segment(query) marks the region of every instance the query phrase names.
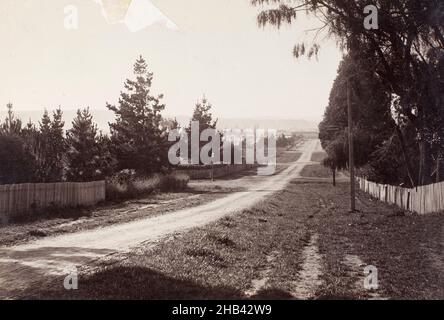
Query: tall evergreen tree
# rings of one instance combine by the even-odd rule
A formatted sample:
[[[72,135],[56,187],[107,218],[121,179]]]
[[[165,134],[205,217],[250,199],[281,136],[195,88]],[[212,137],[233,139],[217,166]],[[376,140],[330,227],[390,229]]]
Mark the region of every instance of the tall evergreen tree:
[[[216,129],[217,121],[219,120],[213,120],[213,117],[211,112],[212,106],[212,104],[208,102],[208,100],[204,97],[201,101],[197,102],[195,107],[191,121],[195,121],[199,122],[199,128],[200,132],[201,132],[206,129],[210,128],[212,129]],[[190,124],[189,129],[191,126]]]
[[[141,55],[135,64],[133,70],[136,80],[127,79],[124,85],[125,91],[121,92],[118,106],[107,104],[107,108],[115,113],[116,117],[115,122],[110,124],[111,138],[113,146],[113,152],[117,160],[119,169],[133,169],[140,175],[146,175],[163,170],[165,166],[168,166],[168,143],[165,129],[161,125],[162,118],[160,113],[166,107],[161,101],[163,95],[154,96],[151,92],[151,88],[153,79],[153,74],[148,69],[147,63]]]
[[[64,123],[61,118],[63,114],[60,107],[53,112],[53,117],[51,118],[46,110],[45,110],[40,123],[40,131],[37,138],[35,152],[38,165],[38,176],[40,181],[45,182],[57,182],[63,180],[64,166],[63,160],[66,149],[66,144],[63,131]]]
[[[175,130],[180,130],[181,127],[179,123],[176,118],[172,119],[173,118],[164,118],[161,123],[162,124],[160,125],[168,131]]]
[[[22,130],[22,121],[14,115],[12,102],[7,104],[8,113],[3,124],[1,124],[0,129],[0,133],[14,135],[20,135]]]
[[[304,55],[312,56],[318,53],[320,46],[316,40],[320,32],[325,31],[327,35],[335,37],[342,49],[346,49],[349,55],[364,57],[372,62],[374,72],[389,87],[392,94],[399,97],[395,106],[400,117],[396,130],[404,158],[411,162],[412,155],[419,154],[417,165],[418,177],[410,181],[420,185],[427,184],[431,179],[431,164],[443,152],[439,136],[442,136],[442,103],[444,95],[444,83],[442,79],[442,58],[444,54],[444,2],[437,0],[374,0],[371,4],[377,8],[378,26],[370,31],[364,25],[364,21],[368,18],[365,9],[370,3],[365,0],[296,0],[292,1],[278,0],[250,0],[254,6],[267,5],[258,16],[259,26],[272,25],[279,27],[284,24],[291,24],[300,12],[311,12],[322,22],[313,39],[313,44],[308,50],[303,42],[294,47],[294,55],[298,57]],[[414,138],[409,141],[410,126],[415,130]],[[417,145],[413,153],[408,153],[409,145]],[[359,72],[352,76],[351,82],[360,78]]]
[[[116,161],[117,162],[112,153],[112,144],[111,140],[109,136],[99,131],[97,138],[97,145],[99,157],[98,162],[98,166],[100,173],[100,178],[104,179],[103,178],[111,176],[115,171],[117,165]]]
[[[207,129],[216,129],[218,119],[214,120],[211,112],[212,104],[204,97],[202,100],[197,102],[189,125],[186,130],[188,136],[189,146],[189,155],[191,155],[191,142],[192,144],[191,134],[192,122],[197,122],[199,125],[199,136],[200,138],[202,132]],[[199,155],[202,148],[208,142],[201,141],[199,140]]]
[[[92,116],[88,108],[77,111],[77,117],[73,120],[71,129],[67,131],[66,137],[67,151],[66,155],[67,167],[67,179],[70,181],[92,181],[99,178],[101,176],[100,167],[100,158],[97,140],[97,126],[93,123]]]
[[[3,123],[0,123],[0,184],[12,184],[28,182],[33,182],[34,178],[35,162],[24,138],[25,129],[22,128],[22,121],[14,115],[12,103],[7,103],[8,114]]]
[[[391,101],[390,91],[380,79],[373,72],[373,66],[368,60],[347,56],[341,63],[330,94],[329,103],[325,111],[324,118],[319,127],[320,137],[323,148],[328,152],[328,159],[324,162],[334,170],[348,167],[348,138],[347,131],[348,123],[347,90],[350,90],[350,101],[353,112],[354,125],[353,129],[354,143],[355,166],[362,169],[362,173],[372,180],[380,182],[398,184],[398,183],[413,184],[409,176],[413,177],[412,172],[400,150],[400,144],[396,131],[396,123],[390,111]],[[355,74],[357,69],[361,71],[361,77],[353,82],[348,81],[351,74]]]

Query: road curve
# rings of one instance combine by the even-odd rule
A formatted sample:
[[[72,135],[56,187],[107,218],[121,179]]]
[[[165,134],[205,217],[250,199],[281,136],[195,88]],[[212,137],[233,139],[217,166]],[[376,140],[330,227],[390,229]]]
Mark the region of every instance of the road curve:
[[[311,163],[312,153],[320,150],[319,140],[307,140],[300,148],[302,154],[299,159],[284,170],[273,176],[253,176],[258,181],[247,190],[233,193],[225,197],[206,204],[158,216],[92,230],[46,238],[18,246],[0,249],[0,298],[12,298],[17,291],[30,287],[38,281],[50,275],[57,275],[64,274],[75,266],[84,265],[93,260],[115,252],[126,251],[144,242],[151,241],[157,241],[173,233],[181,232],[213,222],[221,218],[252,206],[265,197],[284,188],[292,179],[297,178],[305,165]]]

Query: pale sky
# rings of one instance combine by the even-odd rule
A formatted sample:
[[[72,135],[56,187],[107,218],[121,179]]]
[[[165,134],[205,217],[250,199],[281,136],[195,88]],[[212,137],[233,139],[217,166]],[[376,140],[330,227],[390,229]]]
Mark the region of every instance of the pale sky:
[[[296,24],[279,30],[270,27],[263,29],[258,28],[256,21],[257,9],[251,6],[247,0],[151,0],[167,16],[170,22],[160,23],[132,33],[124,23],[110,24],[103,15],[100,4],[93,0],[0,0],[0,38],[2,42],[0,53],[0,107],[4,107],[11,100],[17,110],[34,110],[53,109],[61,104],[63,110],[89,106],[93,109],[105,109],[106,101],[113,103],[117,101],[125,79],[130,75],[134,61],[142,53],[154,75],[154,93],[164,93],[167,107],[164,113],[168,115],[191,115],[195,102],[204,94],[214,106],[213,114],[219,117],[269,117],[291,119],[321,120],[341,56],[333,41],[323,41],[319,60],[295,59],[292,55],[293,45],[306,37],[305,31],[317,24],[315,20],[308,20],[302,12]],[[67,30],[64,26],[65,15],[64,9],[68,4],[78,8],[79,30]],[[113,0],[127,2],[131,0]]]

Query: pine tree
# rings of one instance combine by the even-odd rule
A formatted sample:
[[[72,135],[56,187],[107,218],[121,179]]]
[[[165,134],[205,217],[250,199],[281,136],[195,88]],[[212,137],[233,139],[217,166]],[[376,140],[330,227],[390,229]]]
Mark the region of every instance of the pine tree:
[[[111,140],[109,136],[99,131],[97,138],[97,143],[98,153],[100,156],[98,160],[98,167],[100,172],[99,175],[100,178],[110,177],[115,171],[116,166],[117,162],[112,153],[112,144]]]
[[[63,177],[64,165],[63,160],[66,149],[66,144],[63,131],[64,123],[61,118],[63,114],[60,108],[53,112],[53,118],[51,119],[47,111],[45,110],[40,123],[40,130],[37,138],[35,150],[36,157],[38,164],[38,177],[41,182],[56,182],[61,181]]]
[[[162,171],[164,167],[168,165],[168,155],[166,130],[161,125],[162,118],[160,113],[166,107],[161,101],[163,95],[155,96],[151,94],[151,88],[153,77],[153,73],[149,72],[147,64],[141,55],[136,62],[133,70],[136,80],[127,79],[124,85],[125,91],[121,92],[118,106],[107,104],[107,108],[115,113],[116,117],[115,122],[110,124],[111,138],[113,146],[113,151],[118,163],[118,169],[134,169],[138,175],[148,175],[152,173]]]
[[[199,122],[199,129],[201,133],[204,130],[209,128],[216,129],[217,122],[218,120],[217,119],[213,121],[213,118],[211,112],[210,112],[212,108],[212,104],[208,102],[208,100],[204,97],[201,102],[197,102],[195,107],[191,121],[195,121]],[[189,129],[190,127],[191,129],[191,123],[190,125]]]
[[[93,122],[92,117],[88,107],[82,110],[78,109],[76,118],[73,120],[71,129],[67,131],[66,139],[67,149],[66,157],[67,167],[67,179],[70,181],[93,181],[100,177],[99,158],[100,158],[97,140],[97,127]]]
[[[172,119],[173,118],[164,118],[161,123],[162,124],[160,125],[168,131],[175,130],[180,130],[181,127],[179,123],[176,118]]]
[[[211,112],[210,112],[212,108],[212,104],[208,102],[208,100],[204,97],[202,100],[197,102],[189,125],[186,130],[188,136],[189,146],[189,154],[190,156],[192,151],[191,146],[192,141],[191,136],[191,122],[198,122],[199,126],[199,138],[202,132],[207,129],[216,129],[218,119],[214,120]],[[207,142],[201,141],[199,139],[199,155],[202,148]],[[222,135],[220,133],[221,137],[222,139]]]
[[[0,129],[0,133],[12,135],[20,135],[22,130],[22,121],[18,118],[16,118],[13,111],[13,107],[12,103],[8,103],[6,107],[7,107],[8,111],[8,114],[3,124],[1,124]]]
[[[12,103],[7,103],[8,114],[4,122],[0,124],[0,183],[11,184],[29,182],[34,182],[35,161],[29,149],[24,136],[26,128],[22,129],[22,121],[14,115]]]

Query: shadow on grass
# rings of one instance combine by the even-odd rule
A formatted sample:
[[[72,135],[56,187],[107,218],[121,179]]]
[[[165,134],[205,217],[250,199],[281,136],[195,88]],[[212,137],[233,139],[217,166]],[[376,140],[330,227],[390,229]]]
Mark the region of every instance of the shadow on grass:
[[[316,300],[357,300],[358,298],[357,296],[344,294],[324,294],[316,297]]]
[[[247,298],[240,290],[227,286],[211,286],[185,279],[180,279],[171,277],[152,269],[144,267],[126,267],[121,266],[110,268],[86,277],[86,278],[79,277],[78,290],[69,291],[65,290],[42,290],[33,294],[29,299],[63,299],[112,300],[222,300],[240,299],[263,300],[288,300],[293,298],[289,293],[278,289],[271,289],[263,290],[254,296]]]
[[[213,194],[231,194],[235,192],[247,191],[246,190],[245,188],[231,188],[229,189],[216,186],[208,190],[206,190],[190,187],[187,190],[187,192],[194,195]]]
[[[213,299],[239,299],[244,297],[241,292],[233,288],[226,286],[208,286],[185,279],[179,279],[171,277],[146,267],[129,267],[120,266],[109,268],[83,278],[79,276],[78,290],[67,291],[62,289],[58,290],[51,290],[51,288],[33,293],[28,299],[100,299],[151,300],[158,300]]]
[[[253,300],[300,300],[293,297],[289,292],[276,288],[268,288],[258,292],[258,293],[250,298]],[[333,294],[326,295],[321,295],[314,298],[316,300],[354,300],[357,298],[351,295]]]
[[[100,249],[77,247],[41,247],[37,248],[24,248],[20,250],[12,248],[4,248],[0,249],[0,299],[21,297],[27,292],[38,290],[42,287],[47,287],[43,284],[51,283],[50,287],[62,288],[63,280],[71,271],[75,267],[92,261],[115,252],[110,249]],[[65,276],[60,279],[61,275]]]
[[[268,289],[263,289],[258,292],[253,296],[250,298],[253,300],[291,300],[295,298],[288,292],[277,288],[266,288]]]

